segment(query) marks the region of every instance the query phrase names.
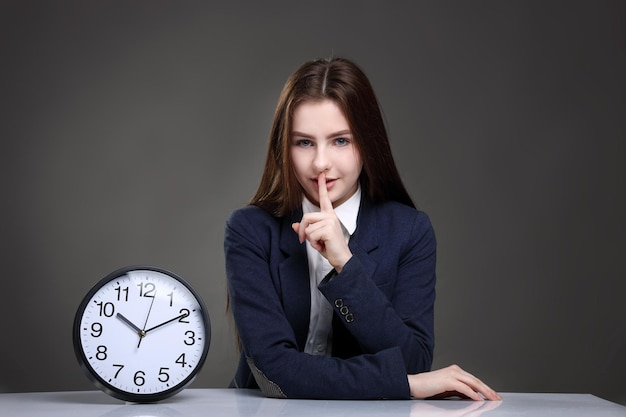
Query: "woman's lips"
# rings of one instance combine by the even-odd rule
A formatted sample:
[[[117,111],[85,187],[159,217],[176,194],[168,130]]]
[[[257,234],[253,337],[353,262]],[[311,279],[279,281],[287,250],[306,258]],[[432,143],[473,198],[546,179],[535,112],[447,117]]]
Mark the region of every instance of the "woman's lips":
[[[328,179],[327,177],[326,181],[326,185],[327,189],[331,188],[333,184],[338,180],[336,179]],[[316,188],[319,188],[319,186],[317,178],[311,180],[314,182]]]

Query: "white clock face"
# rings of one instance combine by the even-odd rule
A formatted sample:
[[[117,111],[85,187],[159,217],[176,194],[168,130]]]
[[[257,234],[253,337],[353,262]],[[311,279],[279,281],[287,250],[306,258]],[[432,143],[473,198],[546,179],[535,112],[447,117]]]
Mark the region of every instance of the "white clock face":
[[[114,278],[102,285],[84,305],[84,310],[76,322],[82,359],[83,365],[91,368],[88,372],[100,379],[100,383],[108,393],[119,398],[135,400],[157,396],[151,400],[163,398],[159,394],[179,390],[193,378],[204,360],[210,343],[210,329],[207,315],[198,299],[190,289],[180,281],[162,272],[146,269],[127,270],[123,275]]]

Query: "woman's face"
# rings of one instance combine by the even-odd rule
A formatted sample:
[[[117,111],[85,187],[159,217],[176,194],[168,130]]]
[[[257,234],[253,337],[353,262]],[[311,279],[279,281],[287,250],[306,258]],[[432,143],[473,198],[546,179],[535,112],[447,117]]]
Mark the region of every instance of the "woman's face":
[[[319,205],[318,176],[321,172],[325,173],[327,190],[331,201],[335,207],[340,205],[352,196],[358,188],[358,181],[363,165],[360,154],[355,145],[350,127],[340,108],[331,100],[303,102],[296,107],[293,116],[290,140],[290,154],[298,181],[308,199]]]

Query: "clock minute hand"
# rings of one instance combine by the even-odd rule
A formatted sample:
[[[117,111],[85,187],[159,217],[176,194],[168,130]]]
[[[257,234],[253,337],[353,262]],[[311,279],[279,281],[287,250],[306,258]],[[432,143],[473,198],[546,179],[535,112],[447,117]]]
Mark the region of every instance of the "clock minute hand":
[[[145,333],[147,333],[160,327],[172,322],[188,316],[190,314],[188,313],[184,313],[177,316],[159,324],[149,329],[145,330]]]

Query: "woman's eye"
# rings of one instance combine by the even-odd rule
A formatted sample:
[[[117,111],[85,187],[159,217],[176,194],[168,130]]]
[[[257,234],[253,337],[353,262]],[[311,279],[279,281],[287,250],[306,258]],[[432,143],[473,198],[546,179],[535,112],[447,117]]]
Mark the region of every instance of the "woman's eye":
[[[335,139],[335,144],[339,146],[345,146],[349,143],[348,139],[344,138],[339,138]]]
[[[294,145],[300,147],[309,147],[313,145],[313,144],[311,140],[304,139],[294,140]]]

